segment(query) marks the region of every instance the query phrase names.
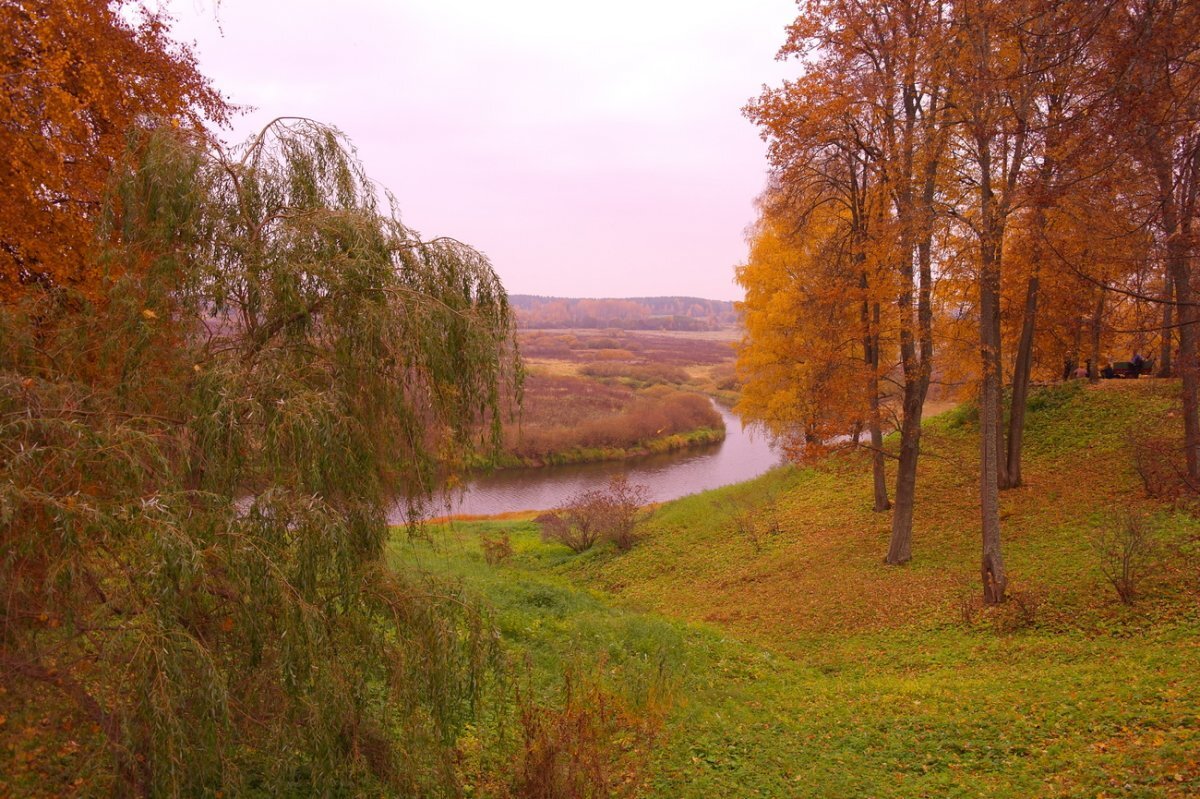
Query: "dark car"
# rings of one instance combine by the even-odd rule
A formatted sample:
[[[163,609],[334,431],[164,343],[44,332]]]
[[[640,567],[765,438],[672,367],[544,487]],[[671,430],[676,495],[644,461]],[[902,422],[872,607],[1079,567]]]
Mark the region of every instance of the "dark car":
[[[1130,379],[1135,379],[1141,374],[1149,374],[1152,370],[1152,362],[1148,360],[1142,362],[1140,369],[1136,368],[1133,362],[1124,361],[1112,363],[1113,378]]]

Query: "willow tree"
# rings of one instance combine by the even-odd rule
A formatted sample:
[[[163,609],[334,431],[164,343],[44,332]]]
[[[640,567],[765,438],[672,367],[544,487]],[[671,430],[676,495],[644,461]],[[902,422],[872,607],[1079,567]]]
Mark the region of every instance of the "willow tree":
[[[0,667],[18,694],[50,691],[64,714],[87,720],[78,765],[111,763],[90,775],[95,791],[176,796],[242,792],[361,793],[372,785],[403,795],[454,793],[451,746],[479,691],[488,649],[479,617],[450,592],[394,574],[383,564],[389,507],[418,505],[467,452],[497,448],[506,398],[520,377],[506,294],[483,255],[452,240],[421,241],[379,197],[340,133],[307,120],[277,121],[235,153],[169,127],[135,143],[129,163],[113,178],[102,226],[103,268],[110,276],[106,301],[90,305],[57,289],[3,312],[0,335]]]

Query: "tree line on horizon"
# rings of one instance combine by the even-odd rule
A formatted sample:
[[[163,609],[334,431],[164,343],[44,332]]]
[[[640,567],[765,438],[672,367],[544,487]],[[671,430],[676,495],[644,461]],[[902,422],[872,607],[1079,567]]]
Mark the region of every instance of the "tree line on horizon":
[[[1200,187],[1200,6],[1181,0],[971,0],[951,3],[944,0],[802,0],[779,56],[798,62],[798,76],[754,99],[744,110],[767,141],[772,180],[761,197],[748,260],[738,271],[747,334],[738,361],[745,385],[741,411],[803,441],[866,430],[871,442],[875,511],[893,511],[887,564],[910,561],[923,406],[932,384],[966,384],[978,401],[983,593],[987,603],[1003,602],[1007,580],[1000,543],[999,491],[1020,486],[1026,400],[1031,382],[1058,379],[1084,363],[1094,381],[1104,360],[1128,360],[1134,351],[1156,361],[1157,374],[1182,378],[1182,448],[1176,454],[1192,485],[1200,485],[1200,400],[1194,279]],[[899,435],[895,490],[890,498],[885,476],[884,417],[895,411]]]

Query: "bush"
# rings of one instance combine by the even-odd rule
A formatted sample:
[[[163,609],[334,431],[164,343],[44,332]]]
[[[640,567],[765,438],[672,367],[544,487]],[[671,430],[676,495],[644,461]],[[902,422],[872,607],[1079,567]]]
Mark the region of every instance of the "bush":
[[[1135,467],[1148,497],[1176,501],[1197,494],[1197,488],[1189,482],[1184,464],[1184,454],[1183,443],[1180,436],[1154,435],[1139,427],[1130,430],[1127,436]]]
[[[778,508],[774,495],[770,492],[760,504],[746,497],[735,501],[731,517],[734,531],[750,543],[756,554],[761,553],[767,538],[778,534],[781,530]]]
[[[513,551],[509,535],[505,532],[501,534],[499,538],[494,538],[485,535],[481,537],[480,543],[482,548],[485,560],[491,566],[499,565],[512,557]]]
[[[1132,605],[1137,598],[1146,563],[1151,553],[1151,540],[1145,521],[1130,513],[1121,523],[1103,527],[1097,531],[1092,543],[1100,562],[1101,572],[1117,593],[1122,603]]]
[[[636,539],[636,531],[648,493],[646,486],[629,482],[625,476],[614,476],[605,488],[581,492],[572,496],[553,513],[542,517],[542,535],[544,540],[560,542],[578,553],[589,549],[600,540],[610,541],[621,551],[629,551]]]

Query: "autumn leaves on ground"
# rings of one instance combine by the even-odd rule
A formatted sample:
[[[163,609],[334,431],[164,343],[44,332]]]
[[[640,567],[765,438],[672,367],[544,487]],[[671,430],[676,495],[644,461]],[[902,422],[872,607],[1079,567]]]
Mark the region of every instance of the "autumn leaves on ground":
[[[566,722],[540,744],[566,756],[594,745],[613,752],[602,772],[632,795],[671,797],[756,796],[799,797],[1188,797],[1200,791],[1200,682],[1196,678],[1200,523],[1184,510],[1147,497],[1130,435],[1176,437],[1177,382],[1146,380],[1095,385],[1073,382],[1036,391],[1031,403],[1028,484],[1003,497],[1012,597],[1002,607],[981,606],[973,518],[979,511],[971,454],[979,430],[976,409],[969,403],[930,420],[912,563],[901,570],[882,563],[889,532],[886,515],[871,512],[869,475],[862,454],[837,455],[803,468],[785,467],[754,481],[671,502],[655,511],[631,552],[602,548],[580,555],[541,540],[531,521],[464,522],[445,528],[430,541],[398,540],[392,547],[399,561],[457,577],[493,602],[507,645],[527,659],[545,691],[561,696],[563,666],[590,690],[606,690],[613,716],[600,724],[595,706],[586,741]],[[1133,604],[1124,604],[1106,575],[1118,577],[1132,524],[1142,537],[1132,557]],[[489,565],[478,545],[506,536],[511,553]]]

